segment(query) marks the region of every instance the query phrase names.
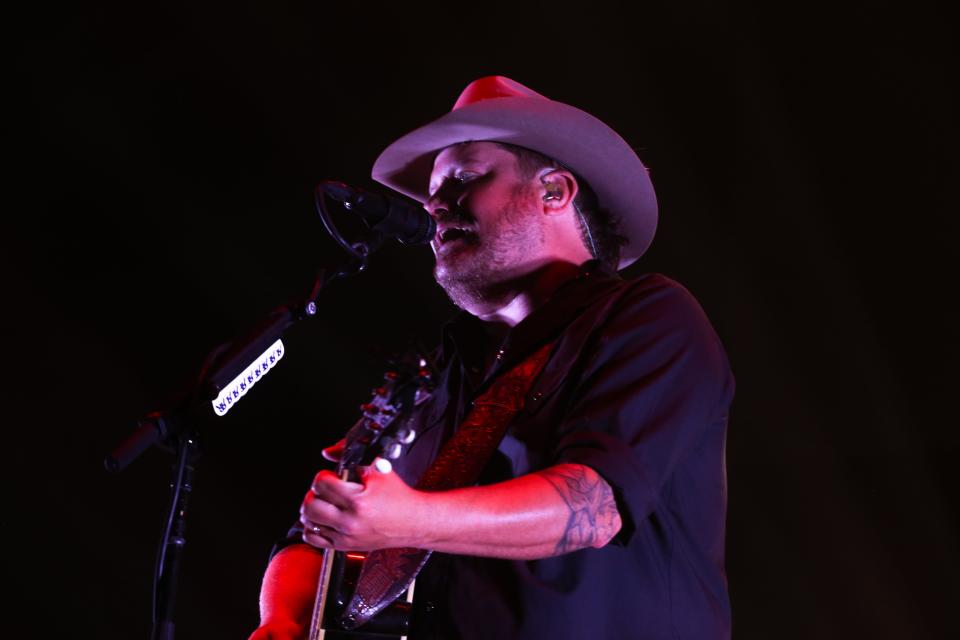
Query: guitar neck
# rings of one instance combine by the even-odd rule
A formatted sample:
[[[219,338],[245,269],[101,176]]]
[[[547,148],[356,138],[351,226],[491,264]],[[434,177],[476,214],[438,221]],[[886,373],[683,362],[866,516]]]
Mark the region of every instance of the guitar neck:
[[[324,640],[325,636],[324,619],[326,613],[335,558],[335,554],[340,553],[330,549],[324,551],[322,566],[311,621],[311,627],[308,640]],[[340,478],[345,481],[350,479],[351,469],[341,469]]]
[[[308,640],[324,640],[325,636],[324,619],[325,616],[333,569],[335,552],[332,550],[325,550],[324,555],[319,582],[311,620],[311,628],[308,636]]]

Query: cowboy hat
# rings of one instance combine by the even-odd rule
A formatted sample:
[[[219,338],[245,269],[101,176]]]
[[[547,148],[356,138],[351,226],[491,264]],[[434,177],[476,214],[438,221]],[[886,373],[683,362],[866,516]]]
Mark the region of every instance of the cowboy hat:
[[[473,81],[461,94],[450,112],[400,138],[386,148],[373,164],[372,177],[377,181],[422,203],[428,199],[428,185],[434,159],[439,151],[451,145],[469,141],[502,142],[530,149],[556,160],[587,181],[597,195],[600,207],[609,210],[620,219],[621,231],[629,240],[622,249],[619,268],[623,269],[641,256],[651,244],[657,224],[657,201],[647,170],[631,147],[613,130],[594,116],[572,106],[548,99],[519,83],[503,76],[490,76]]]

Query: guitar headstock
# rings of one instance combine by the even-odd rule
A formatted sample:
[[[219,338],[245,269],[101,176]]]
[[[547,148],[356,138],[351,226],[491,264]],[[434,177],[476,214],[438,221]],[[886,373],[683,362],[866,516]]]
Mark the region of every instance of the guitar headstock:
[[[345,445],[338,467],[339,473],[352,472],[356,467],[370,465],[376,457],[395,459],[401,455],[404,447],[412,442],[417,435],[404,419],[412,408],[420,404],[430,397],[434,387],[433,372],[428,357],[418,352],[409,352],[404,356],[393,361],[391,370],[384,375],[384,384],[374,389],[370,400],[361,405],[362,416],[345,436]]]

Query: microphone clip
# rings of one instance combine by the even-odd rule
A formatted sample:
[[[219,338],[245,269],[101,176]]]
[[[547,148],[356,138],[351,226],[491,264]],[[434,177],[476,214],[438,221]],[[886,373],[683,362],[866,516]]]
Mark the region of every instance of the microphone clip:
[[[318,184],[315,190],[315,205],[320,218],[327,232],[337,243],[344,250],[355,260],[349,271],[357,272],[363,271],[367,267],[369,255],[381,246],[385,239],[383,235],[372,229],[363,239],[355,242],[348,241],[336,226],[327,208],[327,197],[335,200],[348,210],[353,209],[356,192],[348,186],[342,183],[334,181],[325,181]]]

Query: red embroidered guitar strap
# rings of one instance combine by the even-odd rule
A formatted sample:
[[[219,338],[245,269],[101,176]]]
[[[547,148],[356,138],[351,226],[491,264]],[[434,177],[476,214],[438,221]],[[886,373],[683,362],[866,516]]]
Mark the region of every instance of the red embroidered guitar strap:
[[[466,417],[458,430],[442,447],[436,459],[416,484],[417,489],[427,491],[440,491],[473,485],[502,439],[511,420],[523,407],[525,397],[548,359],[554,343],[549,343],[506,372],[499,375],[485,392],[475,399]],[[397,548],[372,551],[367,556],[360,573],[356,590],[344,613],[343,624],[348,628],[354,628],[364,623],[406,591],[429,557],[430,551],[413,548]]]

